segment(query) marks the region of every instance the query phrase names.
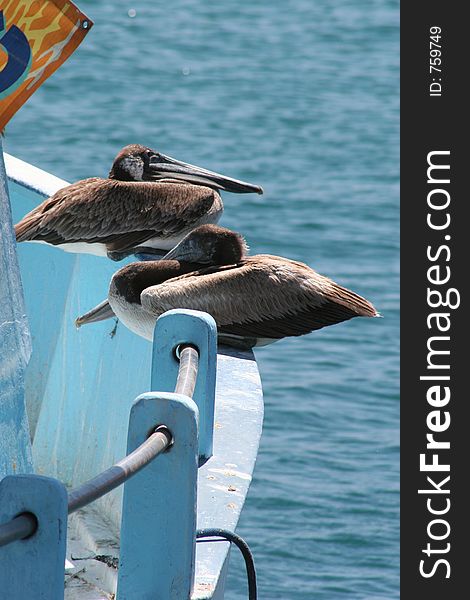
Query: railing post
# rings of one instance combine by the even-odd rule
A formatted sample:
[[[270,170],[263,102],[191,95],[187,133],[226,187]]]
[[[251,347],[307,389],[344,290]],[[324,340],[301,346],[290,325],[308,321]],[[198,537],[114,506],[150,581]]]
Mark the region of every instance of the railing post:
[[[64,600],[64,568],[66,549],[67,517],[67,493],[65,487],[58,481],[51,478],[33,475],[6,476],[0,483],[0,523],[5,523],[22,513],[32,513],[37,518],[38,528],[32,536],[23,540],[18,540],[0,548],[0,597],[7,599]]]
[[[199,457],[203,460],[212,456],[213,446],[214,409],[216,376],[217,346],[217,328],[214,320],[209,314],[199,311],[183,309],[175,309],[167,312],[158,318],[155,329],[153,351],[151,389],[155,391],[173,391],[178,373],[178,362],[175,351],[179,345],[187,343],[196,346],[199,352],[199,364],[197,380],[193,398],[199,409]]]
[[[198,444],[197,432],[198,410],[196,404],[186,396],[172,393],[147,393],[137,398],[131,410],[127,452],[131,452],[142,443],[157,426],[165,424],[172,434],[173,443],[169,450],[158,457],[124,485],[121,535],[120,564],[118,574],[117,600],[188,600],[193,586],[194,572],[197,484]]]

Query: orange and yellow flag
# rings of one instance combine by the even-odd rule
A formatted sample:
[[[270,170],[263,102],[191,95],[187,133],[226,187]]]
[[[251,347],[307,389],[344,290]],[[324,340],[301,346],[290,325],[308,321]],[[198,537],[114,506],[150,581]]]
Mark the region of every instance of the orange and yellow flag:
[[[73,53],[93,24],[73,3],[67,0],[1,0],[0,5],[0,131],[38,87]]]

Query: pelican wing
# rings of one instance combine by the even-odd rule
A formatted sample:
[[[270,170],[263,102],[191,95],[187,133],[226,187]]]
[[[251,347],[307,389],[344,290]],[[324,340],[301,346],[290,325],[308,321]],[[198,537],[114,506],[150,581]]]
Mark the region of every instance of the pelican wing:
[[[99,178],[89,178],[75,183],[60,189],[52,196],[45,200],[22,218],[15,226],[15,231],[17,242],[36,240],[40,240],[49,241],[49,243],[61,243],[57,240],[57,228],[53,226],[60,220],[60,215],[66,213],[69,203],[74,201],[79,195],[84,195],[88,189],[93,189],[103,180]]]
[[[81,242],[111,244],[113,250],[124,250],[144,242],[152,237],[169,237],[182,233],[197,223],[221,199],[217,192],[207,187],[183,183],[161,182],[124,182],[116,180],[93,178],[75,183],[60,190],[29,213],[15,227],[17,241],[39,240],[54,244]]]
[[[220,332],[247,337],[261,337],[278,339],[287,336],[296,336],[358,316],[377,316],[375,309],[367,300],[314,271],[304,264],[268,255],[260,255],[246,259],[238,265],[227,267],[211,268],[191,273],[145,289],[141,295],[142,306],[156,317],[171,308],[187,308],[205,311],[214,316]]]

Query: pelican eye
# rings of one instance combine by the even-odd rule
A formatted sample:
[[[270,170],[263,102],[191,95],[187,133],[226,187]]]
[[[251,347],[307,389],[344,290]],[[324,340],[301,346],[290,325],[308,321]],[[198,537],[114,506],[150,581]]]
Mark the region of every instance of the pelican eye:
[[[151,151],[147,151],[146,153],[145,151],[145,156],[148,161],[150,164],[157,163],[161,162],[161,157],[160,155],[156,153]]]

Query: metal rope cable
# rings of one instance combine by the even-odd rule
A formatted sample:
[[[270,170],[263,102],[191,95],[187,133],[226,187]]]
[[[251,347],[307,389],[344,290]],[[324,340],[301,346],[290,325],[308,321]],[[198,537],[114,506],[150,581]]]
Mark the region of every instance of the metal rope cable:
[[[177,356],[179,356],[180,364],[175,389],[175,393],[183,394],[192,398],[197,379],[199,354],[195,346],[185,345],[177,348]]]
[[[207,538],[216,537],[224,539],[235,544],[241,552],[245,561],[248,585],[248,596],[249,600],[257,600],[257,590],[256,573],[253,555],[248,545],[243,538],[232,532],[227,530],[216,528],[206,528],[197,530],[196,535],[197,540],[210,541],[204,539]]]
[[[167,449],[171,445],[172,437],[170,432],[166,427],[161,426],[146,439],[136,450],[114,465],[90,480],[70,491],[68,495],[68,513],[70,514],[92,502],[116,488],[138,472],[157,456]]]
[[[34,534],[37,528],[37,521],[33,514],[24,513],[14,518],[10,521],[4,524],[0,525],[0,547],[19,539],[24,539]]]
[[[81,508],[99,498],[117,487],[138,472],[156,457],[167,449],[172,443],[172,434],[165,426],[160,426],[133,452],[111,467],[90,480],[70,491],[68,497],[68,510],[69,514]],[[197,380],[198,358],[198,350],[192,346],[187,345],[179,348],[179,356],[180,362],[178,376],[174,391],[192,397]],[[0,547],[16,540],[27,538],[34,534],[37,528],[37,519],[28,512],[17,516],[7,523],[0,525]]]

